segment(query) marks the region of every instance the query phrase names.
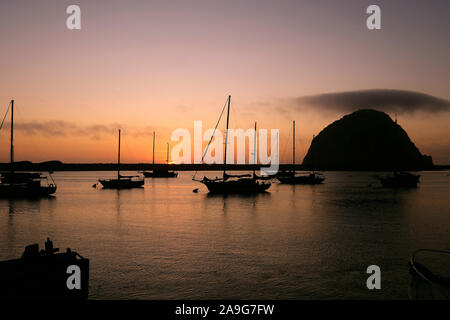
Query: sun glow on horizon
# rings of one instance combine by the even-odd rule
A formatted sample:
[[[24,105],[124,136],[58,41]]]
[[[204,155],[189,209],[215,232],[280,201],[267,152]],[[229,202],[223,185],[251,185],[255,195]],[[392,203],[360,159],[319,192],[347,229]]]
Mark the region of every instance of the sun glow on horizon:
[[[330,111],[316,104],[303,108],[304,96],[383,88],[422,92],[444,100],[449,100],[450,67],[448,37],[450,27],[449,4],[445,2],[416,2],[413,10],[406,10],[400,5],[391,1],[383,4],[383,12],[388,23],[379,31],[368,31],[365,25],[365,5],[359,1],[338,1],[314,2],[288,1],[282,5],[274,5],[273,1],[260,0],[256,11],[254,2],[243,1],[232,4],[215,1],[179,2],[176,7],[166,1],[114,1],[104,2],[79,0],[83,19],[81,30],[68,30],[64,22],[67,3],[55,1],[44,1],[37,4],[32,1],[0,2],[0,42],[9,44],[0,53],[2,68],[0,100],[0,117],[12,97],[16,100],[15,128],[15,160],[79,162],[114,162],[117,157],[117,128],[123,128],[122,158],[124,162],[152,163],[152,133],[156,131],[155,163],[166,163],[166,141],[172,149],[176,143],[170,139],[173,129],[182,128],[192,131],[194,120],[202,120],[205,128],[214,128],[226,97],[231,94],[230,128],[249,129],[257,120],[258,128],[279,129],[280,163],[290,163],[292,158],[291,122],[297,120],[296,158],[300,164],[308,149],[313,135],[348,112],[338,108]],[[399,116],[399,122],[422,153],[431,154],[436,164],[450,164],[450,112],[415,113],[411,111]],[[9,137],[6,118],[5,126],[0,132],[0,162],[9,162]],[[435,16],[430,23],[415,23]]]

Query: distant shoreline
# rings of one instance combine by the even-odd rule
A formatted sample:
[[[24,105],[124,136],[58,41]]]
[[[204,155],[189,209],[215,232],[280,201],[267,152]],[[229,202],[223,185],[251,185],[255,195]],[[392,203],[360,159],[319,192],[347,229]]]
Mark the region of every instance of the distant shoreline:
[[[23,161],[14,163],[14,170],[21,171],[116,171],[119,165],[112,163],[63,163],[59,161],[53,161],[34,163],[27,161]],[[157,164],[153,165],[148,163],[124,163],[120,165],[120,170],[127,171],[150,171],[155,169],[159,169],[175,171],[219,171],[223,170],[223,165],[219,164],[205,165],[207,164]],[[306,167],[299,164],[295,166],[296,170],[313,170],[328,171],[393,171],[393,168],[346,168],[342,167],[328,168],[316,168]],[[245,171],[258,170],[262,167],[268,167],[268,166],[240,164],[227,165],[227,170],[234,171]],[[435,171],[450,170],[450,165],[434,165],[433,167],[425,168],[404,168],[400,170],[413,171],[422,171],[427,170]],[[0,163],[0,171],[10,171],[10,163]],[[279,170],[292,170],[292,164],[280,164]]]

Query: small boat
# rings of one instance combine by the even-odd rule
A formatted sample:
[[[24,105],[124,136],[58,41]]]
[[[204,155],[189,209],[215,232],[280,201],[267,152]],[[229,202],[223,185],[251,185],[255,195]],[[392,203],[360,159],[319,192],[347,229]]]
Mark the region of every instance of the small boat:
[[[223,174],[220,178],[210,179],[205,176],[200,180],[196,180],[194,174],[193,180],[204,184],[210,193],[217,194],[253,194],[266,192],[267,189],[271,186],[271,182],[260,182],[260,180],[265,180],[265,178],[257,177],[254,170],[253,175],[248,174],[238,175],[231,175],[226,173],[226,166],[228,138],[229,117],[230,109],[231,96],[228,96],[227,104],[225,104],[219,119],[221,118],[226,106],[228,105],[227,111],[226,134],[225,142],[224,163]],[[214,135],[213,134],[202,158],[202,161],[206,153],[208,147],[211,142]],[[255,124],[255,140],[256,138],[256,122]],[[256,143],[254,156],[256,157]]]
[[[295,119],[293,122],[293,166],[292,171],[285,171],[277,173],[275,176],[281,184],[289,184],[293,185],[297,184],[310,185],[320,184],[326,179],[322,174],[314,172],[310,172],[309,174],[296,175],[295,170]]]
[[[151,171],[142,171],[143,175],[147,178],[174,178],[178,177],[178,173],[173,171],[170,171],[166,169],[155,169]],[[153,132],[153,153],[152,162],[153,166],[155,165],[154,161],[155,149],[155,132]],[[167,158],[166,162],[168,166],[169,163],[169,143],[167,143]]]
[[[41,198],[50,196],[56,192],[57,187],[50,175],[49,175],[53,182],[52,183],[42,184],[42,181],[47,181],[48,178],[40,173],[18,172],[4,172],[0,174],[0,198]]]
[[[448,267],[450,266],[450,251],[423,249],[415,251],[410,260],[409,265],[411,277],[411,283],[409,289],[409,297],[414,300],[450,300],[450,275]],[[427,268],[424,261],[417,262],[419,253],[422,255],[421,260],[428,259]],[[447,274],[443,274],[441,270],[445,270]],[[441,259],[447,259],[445,261]]]
[[[155,169],[155,170],[148,172],[150,171],[143,171],[143,175],[147,178],[151,177],[152,178],[174,178],[178,177],[178,173],[164,169]]]
[[[139,188],[144,185],[144,179],[137,176],[122,176],[120,173],[120,151],[121,131],[119,128],[119,135],[118,158],[118,162],[117,179],[99,179],[98,182],[102,185],[104,189],[122,189]]]
[[[39,244],[34,244],[27,246],[21,258],[0,262],[0,280],[1,286],[0,295],[0,299],[31,299],[35,300],[48,299],[56,300],[79,299],[87,299],[88,295],[89,279],[89,260],[83,257],[76,252],[69,249],[62,253],[56,253],[60,250],[53,247],[53,242],[48,239],[45,243],[45,250],[39,250]],[[78,279],[73,279],[72,275],[78,277]]]
[[[266,191],[271,185],[270,183],[264,183],[252,177],[248,175],[229,175],[225,173],[222,178],[213,179],[209,179],[206,177],[199,181],[205,185],[210,193],[231,194],[246,194],[261,193]],[[231,178],[239,178],[232,180],[227,180]]]
[[[145,181],[138,176],[126,176],[118,175],[120,176],[116,179],[99,179],[99,181],[102,185],[104,189],[122,189],[139,188],[143,186]]]
[[[0,198],[38,198],[50,196],[56,192],[57,186],[50,174],[49,175],[51,182],[48,182],[48,177],[41,173],[27,172],[15,172],[14,167],[14,100],[11,100],[10,105],[11,109],[11,122],[10,145],[10,171],[0,173]],[[0,129],[3,125],[3,122],[1,122]],[[47,181],[47,183],[43,183],[43,181]],[[8,113],[9,107],[7,111]],[[6,118],[7,113],[5,115]]]
[[[383,177],[378,177],[383,187],[392,188],[404,187],[405,188],[415,188],[419,182],[420,175],[415,175],[408,172],[393,172],[395,173],[391,176]]]
[[[283,176],[278,176],[277,179],[283,184],[296,184],[313,185],[322,183],[325,179],[322,174],[321,174],[313,172],[308,174],[302,175],[295,175],[295,174]]]

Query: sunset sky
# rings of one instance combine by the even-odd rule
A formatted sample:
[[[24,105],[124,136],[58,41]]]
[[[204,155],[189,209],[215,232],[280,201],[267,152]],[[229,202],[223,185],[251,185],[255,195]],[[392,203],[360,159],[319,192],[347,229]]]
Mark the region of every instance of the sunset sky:
[[[314,135],[331,122],[356,109],[374,107],[395,117],[422,153],[433,155],[434,164],[450,164],[450,0],[410,1],[323,1],[208,0],[123,1],[49,1],[0,1],[0,112],[2,120],[11,99],[15,99],[15,160],[81,162],[112,162],[116,160],[118,127],[123,129],[122,162],[150,162],[152,158],[152,131],[157,133],[157,162],[165,162],[166,145],[173,130],[180,128],[193,129],[194,120],[203,120],[203,128],[213,128],[227,96],[232,95],[230,127],[248,129],[258,120],[258,128],[280,129],[281,162],[290,162],[291,156],[292,119],[297,121],[297,159],[302,160]],[[382,30],[368,30],[366,9],[371,3],[381,6]],[[81,8],[81,30],[67,30],[66,7],[77,3]],[[9,161],[9,117],[0,133],[0,162]],[[379,92],[379,99],[372,100],[371,89],[400,90]],[[347,92],[357,92],[357,101]]]

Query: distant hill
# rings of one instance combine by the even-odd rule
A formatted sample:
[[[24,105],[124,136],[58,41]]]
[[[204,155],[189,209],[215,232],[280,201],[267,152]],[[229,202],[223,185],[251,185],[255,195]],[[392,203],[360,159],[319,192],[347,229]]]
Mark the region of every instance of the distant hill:
[[[414,170],[431,169],[433,165],[431,156],[422,155],[418,149],[410,139],[405,131],[384,112],[368,109],[362,109],[347,115],[324,128],[313,140],[303,162],[304,168],[312,168],[334,170]]]

